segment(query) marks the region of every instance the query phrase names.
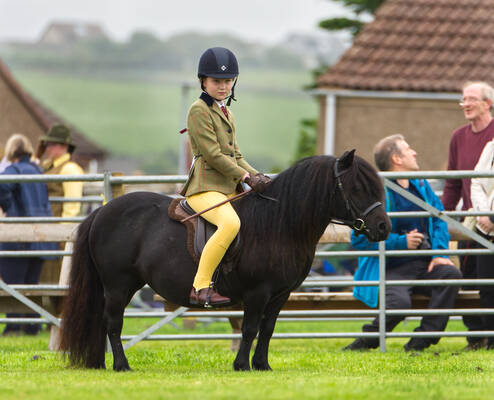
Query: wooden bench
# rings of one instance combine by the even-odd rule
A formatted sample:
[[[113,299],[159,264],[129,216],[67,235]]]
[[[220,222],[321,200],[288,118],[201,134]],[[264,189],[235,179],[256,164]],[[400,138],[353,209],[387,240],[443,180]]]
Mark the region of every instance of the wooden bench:
[[[332,310],[377,310],[367,306],[362,302],[354,298],[352,292],[293,292],[285,304],[282,310],[295,310],[299,311],[308,310],[325,310],[329,312]],[[480,300],[478,291],[465,291],[461,290],[457,296],[455,304],[455,308],[466,308],[471,309],[480,307]],[[412,296],[412,309],[425,309],[428,307],[429,297],[424,295],[416,294]],[[201,311],[209,311],[244,310],[239,304],[231,307],[216,308],[212,309],[198,308],[189,309],[194,312]],[[164,299],[158,295],[154,296],[155,301],[162,302],[166,311],[175,311],[179,306]]]
[[[28,289],[15,290],[44,309],[54,316],[60,316],[62,304],[64,298],[67,294],[67,290],[46,290]],[[4,290],[0,290],[0,313],[32,313],[33,311],[27,306],[11,296],[9,293]]]
[[[0,223],[0,242],[42,242],[46,241],[67,242],[74,241],[76,230],[79,224],[77,223],[23,223]]]

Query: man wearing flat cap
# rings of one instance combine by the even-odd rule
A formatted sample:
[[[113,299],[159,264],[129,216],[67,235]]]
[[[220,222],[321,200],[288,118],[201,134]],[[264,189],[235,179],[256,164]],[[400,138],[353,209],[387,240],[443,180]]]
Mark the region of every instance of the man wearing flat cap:
[[[69,128],[62,124],[53,124],[45,136],[41,136],[37,154],[41,161],[41,165],[46,175],[82,175],[83,171],[81,167],[70,158],[75,149],[75,145],[72,141]],[[83,182],[47,182],[48,193],[50,197],[81,198],[83,193]],[[51,207],[53,216],[58,217],[75,217],[79,215],[81,207],[81,202],[51,202]],[[59,279],[61,264],[60,260],[47,260],[44,264],[41,276],[40,281],[44,283],[58,283]],[[61,242],[61,249],[65,245]]]
[[[78,164],[71,160],[71,155],[75,149],[75,145],[72,141],[69,128],[61,124],[53,124],[45,136],[40,137],[40,143],[38,151],[41,161],[41,165],[45,173],[51,175],[78,175],[83,174],[83,170]],[[47,182],[49,196],[76,198],[82,197],[83,187],[83,182]],[[81,204],[77,202],[51,203],[53,216],[62,217],[73,217],[78,216],[80,212]]]

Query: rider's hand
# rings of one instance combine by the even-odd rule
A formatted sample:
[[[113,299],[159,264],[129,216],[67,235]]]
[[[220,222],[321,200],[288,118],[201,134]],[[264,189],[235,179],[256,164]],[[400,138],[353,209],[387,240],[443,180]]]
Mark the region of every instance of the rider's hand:
[[[261,193],[266,189],[267,185],[271,182],[270,178],[260,173],[259,173],[255,175],[248,174],[250,175],[244,179],[245,183],[246,183],[255,191]]]

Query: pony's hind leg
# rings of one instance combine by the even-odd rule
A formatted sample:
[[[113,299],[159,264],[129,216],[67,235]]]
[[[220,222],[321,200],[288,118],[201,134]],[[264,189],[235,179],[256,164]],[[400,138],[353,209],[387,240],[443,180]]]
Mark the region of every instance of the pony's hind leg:
[[[128,302],[126,296],[120,293],[114,293],[116,294],[105,295],[105,301],[104,320],[107,327],[107,331],[113,354],[113,369],[116,371],[126,371],[131,370],[124,352],[121,339],[121,335],[123,323],[123,316],[125,308]]]
[[[259,335],[256,348],[252,360],[252,368],[258,370],[272,370],[268,361],[268,355],[269,345],[275,326],[279,313],[289,296],[289,294],[285,295],[268,304],[265,309],[263,318],[262,318],[260,326]]]

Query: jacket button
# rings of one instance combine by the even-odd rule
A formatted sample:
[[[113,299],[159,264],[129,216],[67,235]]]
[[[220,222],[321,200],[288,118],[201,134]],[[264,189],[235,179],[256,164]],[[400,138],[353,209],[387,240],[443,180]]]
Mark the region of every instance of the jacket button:
[[[230,145],[234,144],[230,141],[229,144]]]
[[[232,129],[230,127],[227,132],[230,133],[232,133]]]
[[[235,155],[232,153],[229,155],[232,157]]]

